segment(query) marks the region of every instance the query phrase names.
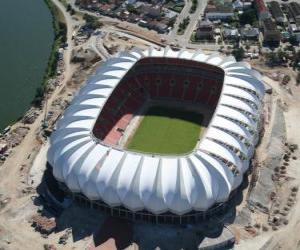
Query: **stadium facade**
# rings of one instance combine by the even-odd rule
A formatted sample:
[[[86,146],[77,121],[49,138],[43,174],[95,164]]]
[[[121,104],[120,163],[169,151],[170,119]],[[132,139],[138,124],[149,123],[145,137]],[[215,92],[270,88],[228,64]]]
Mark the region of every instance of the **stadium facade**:
[[[265,91],[259,73],[254,71],[247,62],[238,62],[232,57],[223,57],[218,54],[207,55],[200,51],[192,52],[186,50],[174,51],[169,48],[159,50],[151,49],[144,51],[134,50],[122,53],[104,63],[80,90],[62,116],[50,138],[51,145],[47,157],[54,176],[58,183],[69,191],[73,197],[106,210],[115,215],[158,221],[174,220],[197,221],[216,211],[226,203],[243,180],[243,175],[247,171],[257,143],[258,143],[262,117],[262,103]],[[120,93],[127,92],[128,109],[125,113],[131,115],[122,126],[126,126],[134,114],[134,108],[139,107],[145,98],[165,97],[202,105],[207,105],[215,110],[206,131],[192,152],[184,155],[158,155],[129,151],[116,145],[119,138],[114,125],[102,126],[110,117],[110,112],[123,109],[115,106],[125,102]],[[153,74],[157,74],[161,77],[159,81],[153,78]],[[122,92],[115,90],[122,87],[127,89]],[[181,84],[187,76],[190,81]],[[163,86],[164,79],[171,81]],[[173,79],[171,74],[175,74],[176,84]],[[137,85],[127,85],[135,81]],[[137,88],[137,92],[131,92],[133,88]],[[107,136],[114,129],[114,134]],[[199,76],[202,80],[200,86]]]

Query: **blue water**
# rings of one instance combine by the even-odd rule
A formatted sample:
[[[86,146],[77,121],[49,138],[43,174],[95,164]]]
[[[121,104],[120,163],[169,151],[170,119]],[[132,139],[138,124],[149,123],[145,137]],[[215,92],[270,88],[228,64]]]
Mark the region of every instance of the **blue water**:
[[[52,25],[52,17],[49,9],[43,0],[1,0],[0,13],[0,106],[0,131],[5,127],[23,115],[28,109],[33,98],[37,87],[41,85],[44,73],[47,66],[48,58],[50,54],[54,37],[54,33]]]

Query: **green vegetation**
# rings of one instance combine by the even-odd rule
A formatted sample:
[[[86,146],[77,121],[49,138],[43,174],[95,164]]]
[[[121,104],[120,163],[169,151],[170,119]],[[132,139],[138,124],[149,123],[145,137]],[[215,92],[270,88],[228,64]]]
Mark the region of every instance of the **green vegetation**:
[[[297,70],[300,71],[300,51],[295,52],[297,51],[295,51],[295,47],[293,47],[294,51],[293,49],[293,54],[291,60],[291,65],[293,68],[293,70]]]
[[[41,106],[41,104],[44,98],[45,88],[45,86],[41,86],[43,87],[38,87],[36,90],[35,96],[32,102],[32,106],[33,104],[36,108],[37,107]]]
[[[289,39],[290,44],[294,46],[298,46],[299,44],[299,42],[297,40],[296,35],[291,35]]]
[[[275,52],[273,51],[267,54],[266,55],[266,61],[268,65],[273,66],[281,65],[285,63],[286,63],[288,56],[287,52],[283,51],[281,48],[276,51],[278,52]]]
[[[300,71],[298,71],[297,74],[296,81],[296,85],[299,85],[300,83]]]
[[[84,14],[83,18],[86,22],[86,24],[89,28],[93,29],[97,29],[102,27],[103,24],[98,20],[98,18],[88,14]]]
[[[237,49],[235,49],[232,51],[232,55],[236,58],[237,61],[241,61],[244,57],[245,56],[245,52],[243,48],[241,47]]]
[[[52,46],[52,53],[51,53],[49,58],[47,72],[46,70],[45,80],[47,80],[52,77],[55,76],[56,72],[58,57],[58,50],[61,46],[62,44],[66,43],[67,38],[66,36],[67,32],[67,28],[65,22],[65,21],[60,15],[59,11],[56,7],[51,1],[52,0],[45,0],[53,16],[54,39],[54,42]]]
[[[194,43],[198,41],[196,37],[196,32],[194,31],[191,36],[190,39],[190,41]]]
[[[54,32],[54,41],[52,47],[51,53],[48,60],[48,64],[44,75],[43,83],[41,87],[37,88],[36,93],[34,99],[31,103],[35,106],[40,106],[43,99],[44,94],[46,87],[47,82],[48,80],[56,75],[56,71],[58,59],[58,50],[61,46],[63,44],[66,42],[66,38],[67,28],[64,22],[64,20],[60,13],[60,12],[52,2],[51,0],[44,0],[50,10],[53,17],[53,22],[52,20]]]
[[[192,5],[190,10],[189,11],[190,14],[194,13],[196,11],[198,4],[198,0],[192,0]]]
[[[255,9],[248,9],[243,12],[243,14],[241,14],[239,20],[240,20],[240,24],[244,25],[247,24],[253,25],[256,26],[257,20],[258,22]]]
[[[152,153],[169,154],[181,154],[189,152],[195,147],[201,130],[201,124],[203,119],[202,115],[198,114],[198,113],[163,107],[156,106],[150,108],[147,112],[140,125],[130,142],[128,146],[128,149]]]
[[[171,8],[170,9],[178,13],[180,13],[182,11],[183,7],[183,6],[178,5],[176,6],[175,6]]]
[[[129,13],[138,14],[138,12],[136,8],[131,4],[127,4],[126,7],[126,8]]]
[[[190,17],[189,16],[183,19],[183,20],[179,25],[177,32],[177,34],[182,35],[184,32],[187,26],[188,26],[190,21]]]
[[[173,28],[176,20],[176,18],[173,18],[169,20],[168,25],[168,26]]]
[[[176,1],[170,0],[166,0],[165,5],[165,7],[178,13],[180,13],[184,7],[184,2],[181,2],[177,3]]]
[[[75,11],[70,4],[67,4],[66,9],[68,13],[69,11],[70,15],[74,15],[76,12]]]

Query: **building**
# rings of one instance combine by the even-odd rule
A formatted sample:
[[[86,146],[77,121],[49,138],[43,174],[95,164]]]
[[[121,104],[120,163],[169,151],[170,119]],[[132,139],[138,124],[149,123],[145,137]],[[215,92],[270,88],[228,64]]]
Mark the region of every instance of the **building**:
[[[233,2],[232,5],[234,10],[241,11],[244,9],[244,4],[241,0],[237,0]]]
[[[238,29],[234,28],[224,28],[223,33],[223,35],[224,39],[229,40],[238,40],[240,36]]]
[[[103,64],[81,89],[64,113],[50,139],[50,146],[47,156],[51,171],[58,183],[49,185],[48,192],[57,187],[69,193],[71,197],[90,206],[104,210],[114,216],[119,216],[137,220],[145,220],[157,222],[190,223],[207,218],[221,212],[242,182],[244,173],[248,170],[250,161],[254,154],[255,146],[259,140],[259,135],[263,107],[264,87],[259,73],[252,69],[248,63],[236,62],[233,57],[222,57],[215,54],[207,55],[199,51],[193,52],[184,50],[174,51],[169,48],[157,50],[152,48],[145,51],[134,50],[130,52],[123,52]],[[150,153],[141,153],[130,151],[117,145],[117,138],[122,132],[118,130],[107,130],[108,125],[115,127],[126,126],[134,116],[135,110],[140,108],[144,102],[160,97],[182,102],[189,101],[205,105],[205,109],[211,109],[214,113],[207,128],[200,141],[190,153],[183,155],[162,155]],[[148,84],[151,78],[156,79]]]
[[[272,15],[272,16],[277,23],[282,24],[285,22],[285,17],[283,12],[281,8],[279,3],[277,1],[273,1],[269,3],[269,8]]]
[[[247,26],[247,25],[243,28],[242,28],[240,32],[241,34],[242,39],[247,40],[256,40],[256,42],[259,38],[259,30],[258,28],[254,28],[250,26]]]
[[[260,21],[262,21],[266,19],[270,18],[271,15],[266,6],[264,2],[264,0],[254,0],[254,5],[257,12],[258,17]]]
[[[162,22],[155,21],[151,21],[149,24],[150,28],[158,32],[158,33],[162,33],[160,34],[167,32],[168,29],[168,25]]]
[[[230,18],[234,16],[234,11],[232,5],[217,5],[212,2],[212,1],[207,4],[207,5],[204,12],[206,19],[211,20],[209,21],[221,20],[225,20]]]
[[[147,16],[153,19],[156,19],[160,17],[161,15],[161,7],[159,6],[154,7],[156,6],[144,5],[142,5],[140,8],[141,13],[143,13]]]
[[[252,2],[250,2],[243,0],[237,0],[233,2],[232,5],[233,9],[237,11],[241,11],[251,8],[252,4]]]
[[[196,30],[196,39],[199,40],[213,40],[214,38],[214,31],[213,29],[214,27],[212,22],[208,20],[204,20],[206,21],[201,21],[198,25],[197,29]]]
[[[275,47],[279,46],[281,38],[281,35],[279,30],[278,30],[276,25],[274,21],[270,18],[269,19],[265,19],[262,24],[263,28],[264,44],[267,45],[274,47]]]
[[[292,2],[288,4],[288,11],[290,20],[290,22],[292,18],[293,19],[292,22],[293,22],[300,26],[300,4],[296,2]]]
[[[298,43],[299,41],[300,43],[300,26],[298,26],[295,24],[289,24],[289,31],[291,35],[295,36],[295,37]]]

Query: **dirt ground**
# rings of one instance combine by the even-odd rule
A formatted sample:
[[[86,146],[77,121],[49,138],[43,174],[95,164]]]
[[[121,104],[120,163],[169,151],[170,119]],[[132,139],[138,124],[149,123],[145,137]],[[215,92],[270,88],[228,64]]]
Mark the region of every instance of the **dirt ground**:
[[[248,186],[241,190],[238,205],[225,215],[220,224],[213,222],[204,225],[178,227],[163,225],[158,226],[144,223],[129,223],[111,218],[97,210],[82,208],[74,204],[62,211],[60,215],[55,217],[57,228],[55,232],[47,236],[42,235],[31,227],[30,218],[35,214],[42,211],[48,216],[52,217],[39,194],[45,166],[45,156],[48,146],[40,128],[46,111],[42,109],[33,124],[28,125],[29,129],[27,134],[19,145],[15,147],[9,157],[0,168],[1,179],[0,184],[0,249],[44,249],[45,244],[53,245],[58,249],[173,249],[196,249],[202,241],[205,236],[215,237],[223,230],[225,224],[235,234],[237,242],[235,249],[300,249],[300,238],[298,233],[300,229],[300,211],[299,192],[293,196],[291,206],[285,216],[288,224],[282,224],[274,229],[269,224],[270,218],[274,218],[274,208],[269,208],[271,212],[267,213],[255,208],[248,209]],[[290,144],[300,144],[299,122],[300,118],[300,88],[295,85],[295,74],[288,68],[281,68],[271,69],[254,62],[253,66],[264,74],[263,80],[273,89],[272,95],[268,96],[268,107],[265,113],[266,124],[264,137],[258,149],[257,157],[260,167],[258,171],[258,181],[262,174],[265,161],[272,153],[267,151],[274,136],[271,131],[274,126],[278,125],[278,120],[274,119],[276,112],[275,106],[280,105],[285,125],[285,140]],[[52,122],[54,123],[86,77],[93,69],[80,69],[78,65],[69,64],[72,49],[71,34],[72,29],[68,29],[69,47],[66,51],[64,58],[66,65],[64,76],[60,84],[48,98],[49,111],[53,111]],[[292,187],[300,187],[300,150],[296,150],[289,161],[288,167],[286,167],[283,180],[273,183],[275,188],[275,196],[280,208],[290,197]],[[125,40],[121,35],[108,36],[106,42],[108,43],[112,41],[121,48],[128,48],[127,38],[131,47],[133,37],[128,36]],[[285,86],[281,85],[279,75],[283,73],[292,76],[292,80]],[[158,37],[153,36],[148,42],[159,43]],[[68,26],[73,26],[70,16],[66,21]],[[66,239],[66,245],[59,243],[62,237]],[[251,174],[245,179],[251,182],[252,174]],[[17,123],[11,129],[15,128],[23,124]],[[267,225],[268,231],[263,230],[263,225]],[[141,47],[149,45],[140,43]],[[271,183],[273,179],[266,180]],[[60,4],[58,0],[52,0]],[[145,35],[141,33],[141,38]]]
[[[261,233],[256,237],[243,238],[236,247],[238,249],[298,249],[300,244],[300,240],[299,236],[296,232],[300,229],[300,210],[299,193],[295,197],[296,201],[287,214],[286,219],[288,224],[278,228],[274,231],[270,227],[270,231]],[[273,104],[277,102],[283,107],[286,133],[286,141],[291,144],[299,144],[300,140],[299,128],[300,114],[300,88],[295,84],[294,77],[288,85],[289,86],[284,86],[277,81],[275,81],[264,75],[263,79],[267,84],[273,88],[272,101]],[[287,168],[287,173],[284,181],[278,186],[276,195],[280,198],[279,203],[285,203],[286,199],[289,199],[290,191],[292,187],[298,187],[300,183],[300,177],[299,160],[300,154],[298,150],[293,153],[293,160],[290,161]],[[264,149],[270,141],[270,133],[272,126],[275,126],[279,121],[275,121],[271,119],[265,134],[266,139],[258,150],[259,156],[262,161],[268,156],[269,152]],[[272,75],[279,72],[291,75],[290,70],[285,68],[281,69],[266,69],[259,67],[260,71]],[[256,216],[256,221],[259,223],[266,222],[270,216]]]

